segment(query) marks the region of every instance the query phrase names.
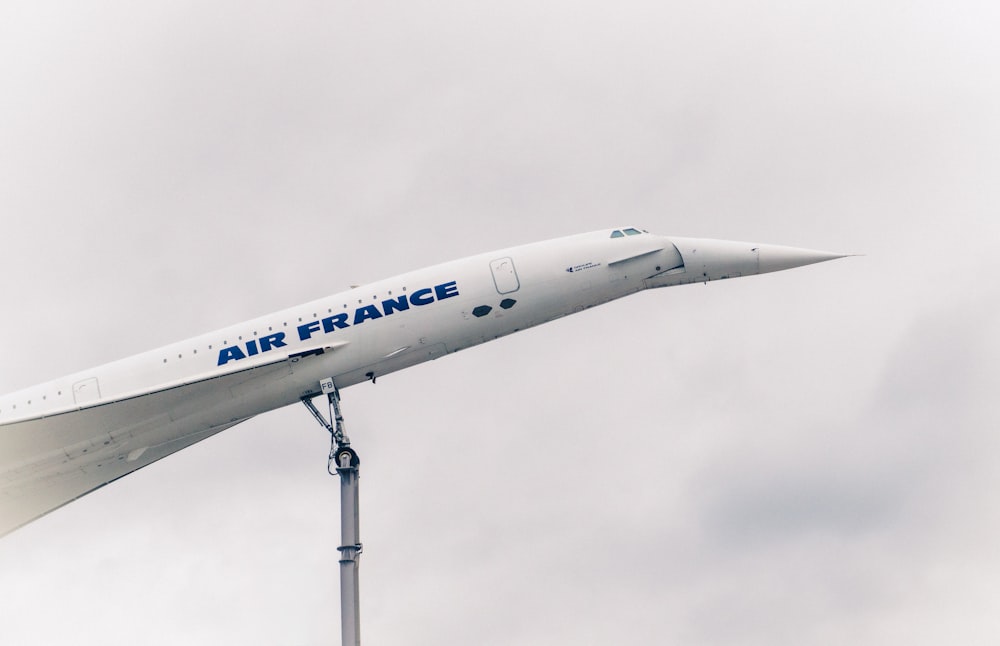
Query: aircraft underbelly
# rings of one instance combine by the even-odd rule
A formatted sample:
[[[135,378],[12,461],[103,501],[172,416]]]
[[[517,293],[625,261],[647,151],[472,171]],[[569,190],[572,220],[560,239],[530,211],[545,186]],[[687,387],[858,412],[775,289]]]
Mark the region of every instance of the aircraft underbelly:
[[[433,360],[446,355],[448,351],[444,343],[433,343],[429,344],[419,344],[415,347],[403,346],[394,350],[368,365],[342,372],[333,373],[334,380],[339,388],[343,388],[376,378],[426,361]]]
[[[127,474],[200,441],[255,415],[296,401],[304,390],[311,389],[312,372],[323,373],[323,368],[314,357],[300,360],[283,362],[56,415],[28,420],[0,427],[4,450],[0,457],[0,535]],[[296,373],[291,364],[299,364],[303,369]]]

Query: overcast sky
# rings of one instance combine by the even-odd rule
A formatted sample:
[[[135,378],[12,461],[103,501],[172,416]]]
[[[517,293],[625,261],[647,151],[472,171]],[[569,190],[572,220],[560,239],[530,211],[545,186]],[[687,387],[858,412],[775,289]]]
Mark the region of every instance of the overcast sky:
[[[626,2],[62,2],[0,2],[0,340],[0,391],[8,392],[396,273],[500,247],[601,228],[636,225],[657,233],[756,241],[867,254],[780,274],[645,293],[343,391],[348,429],[362,460],[362,637],[370,644],[644,644],[735,645],[995,643],[1000,635],[1000,259],[1000,10],[995,2],[786,1]],[[325,473],[328,436],[298,405],[258,417],[96,492],[0,540],[0,644],[338,644],[338,481]]]

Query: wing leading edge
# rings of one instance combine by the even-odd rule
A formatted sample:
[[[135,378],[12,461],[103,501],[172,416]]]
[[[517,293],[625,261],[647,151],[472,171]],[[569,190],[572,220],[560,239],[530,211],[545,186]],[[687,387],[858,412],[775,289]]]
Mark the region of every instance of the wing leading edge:
[[[3,450],[0,454],[0,536],[109,483],[250,418],[247,401],[264,410],[285,404],[300,396],[296,382],[290,379],[300,361],[309,361],[335,346],[328,345],[289,355],[269,363],[240,371],[63,413],[11,423],[0,427]]]

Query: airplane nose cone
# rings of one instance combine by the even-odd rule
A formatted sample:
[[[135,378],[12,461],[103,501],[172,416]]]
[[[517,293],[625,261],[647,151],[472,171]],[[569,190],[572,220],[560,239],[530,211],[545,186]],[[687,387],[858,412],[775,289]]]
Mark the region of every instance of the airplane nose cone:
[[[775,245],[759,245],[758,250],[758,273],[764,273],[778,271],[845,257],[849,255],[823,251],[798,248]]]

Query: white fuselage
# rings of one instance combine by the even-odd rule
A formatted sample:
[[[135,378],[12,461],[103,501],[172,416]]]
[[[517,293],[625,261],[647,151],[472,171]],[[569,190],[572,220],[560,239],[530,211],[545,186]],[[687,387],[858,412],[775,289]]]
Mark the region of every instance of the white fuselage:
[[[255,415],[320,394],[320,380],[332,378],[339,389],[525,329],[648,288],[748,275],[834,258],[838,255],[740,243],[661,237],[629,228],[577,235],[473,256],[393,277],[59,379],[0,398],[0,534],[115,479]],[[760,249],[775,249],[771,265],[766,265]]]
[[[317,391],[319,376],[334,377],[340,389],[367,380],[366,373],[381,375],[512,333],[644,289],[644,278],[656,273],[659,253],[609,269],[608,262],[633,250],[672,247],[666,239],[648,234],[612,240],[603,232],[522,246],[445,263],[390,278],[81,372],[0,398],[0,424],[63,413],[265,365],[281,356],[341,343],[312,367],[317,379],[300,377],[283,384],[280,390],[287,392],[286,405]],[[250,404],[242,418],[275,407]],[[490,307],[489,313],[477,317],[473,312],[478,307]],[[506,265],[490,267],[495,260]]]

